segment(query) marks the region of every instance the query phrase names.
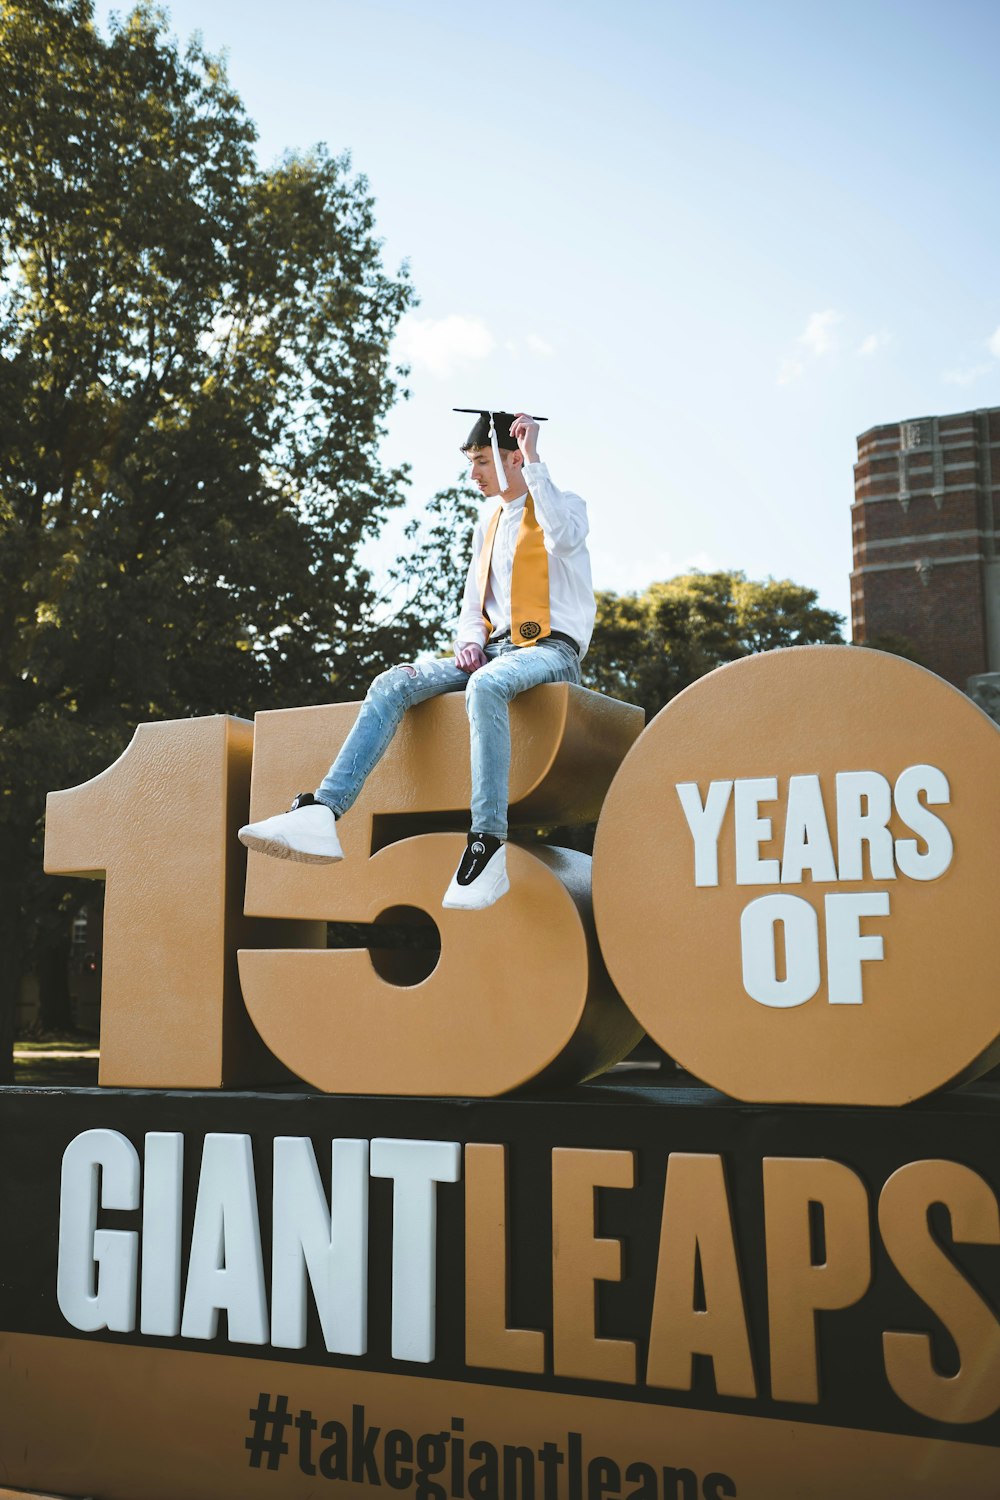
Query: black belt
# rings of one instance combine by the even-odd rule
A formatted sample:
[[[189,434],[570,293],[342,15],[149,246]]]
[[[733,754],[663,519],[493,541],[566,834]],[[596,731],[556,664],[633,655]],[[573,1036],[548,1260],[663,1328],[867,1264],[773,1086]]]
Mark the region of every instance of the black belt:
[[[543,645],[549,640],[561,641],[572,647],[576,654],[580,654],[579,644],[569,635],[556,630],[550,630],[548,636],[539,639],[536,644]],[[509,628],[490,637],[491,642],[511,639],[511,630]]]

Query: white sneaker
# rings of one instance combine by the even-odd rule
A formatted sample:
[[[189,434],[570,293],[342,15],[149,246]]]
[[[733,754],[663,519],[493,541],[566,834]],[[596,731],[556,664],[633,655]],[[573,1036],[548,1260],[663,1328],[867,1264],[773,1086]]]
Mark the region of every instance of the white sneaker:
[[[490,834],[469,833],[467,848],[444,897],[442,907],[450,909],[483,909],[492,905],[510,889],[506,867],[504,842]]]
[[[340,861],[344,857],[337,832],[335,814],[310,793],[303,793],[295,798],[291,810],[245,826],[239,830],[238,838],[249,849],[275,857],[308,863],[323,863]]]

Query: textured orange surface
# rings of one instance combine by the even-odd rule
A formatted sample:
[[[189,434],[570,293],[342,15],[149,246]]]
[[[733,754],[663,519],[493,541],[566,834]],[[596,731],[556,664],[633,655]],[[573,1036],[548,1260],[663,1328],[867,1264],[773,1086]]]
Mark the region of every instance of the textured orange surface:
[[[568,1432],[581,1433],[585,1461],[602,1454],[624,1469],[633,1462],[688,1467],[700,1476],[722,1472],[732,1477],[739,1500],[943,1500],[995,1500],[1000,1491],[1000,1450],[972,1444],[561,1393],[190,1352],[24,1335],[0,1337],[0,1406],[7,1430],[19,1436],[3,1455],[9,1482],[116,1500],[251,1500],[261,1497],[302,1500],[327,1492],[328,1481],[299,1471],[295,1429],[286,1433],[289,1449],[277,1471],[248,1467],[249,1412],[262,1390],[287,1394],[291,1413],[306,1407],[321,1423],[332,1417],[350,1426],[352,1405],[362,1405],[367,1423],[417,1434],[449,1431],[454,1416],[463,1418],[465,1440],[538,1446],[552,1440],[565,1450]],[[343,1480],[330,1493],[362,1497],[373,1493],[372,1485]],[[560,1498],[568,1495],[565,1465],[560,1473]]]
[[[470,791],[467,717],[461,695],[450,695],[411,709],[355,805],[339,824],[346,859],[334,866],[306,865],[249,855],[246,909],[256,915],[370,922],[392,907],[409,906],[431,914],[441,934],[441,956],[430,976],[403,988],[378,975],[366,950],[315,951],[247,950],[240,954],[240,978],[248,1010],[269,1047],[294,1071],[321,1089],[338,1093],[497,1095],[539,1076],[567,1082],[590,1076],[629,1052],[642,1033],[611,987],[594,938],[590,896],[590,859],[573,851],[507,846],[511,891],[490,909],[474,912],[442,910],[441,900],[465,843],[461,834],[416,831],[466,810]],[[641,727],[642,711],[564,683],[534,689],[512,703],[511,823],[580,823],[596,817],[613,774]],[[254,818],[286,805],[296,789],[316,785],[354,722],[355,704],[259,714],[256,727],[251,808]]]
[[[282,1075],[247,1021],[237,983],[235,951],[255,930],[241,914],[245,853],[235,835],[246,814],[252,743],[251,724],[228,716],[140,725],[121,758],[87,784],[48,794],[46,817],[45,867],[48,872],[106,875],[102,993],[100,1082],[106,1085],[144,1087],[214,1087],[265,1082]],[[309,923],[312,940],[321,940],[321,929]],[[285,940],[300,941],[307,935],[300,929]]]
[[[677,696],[646,728],[616,777],[598,828],[594,859],[594,907],[604,956],[619,992],[655,1039],[696,1076],[740,1099],[764,1102],[903,1104],[945,1085],[968,1069],[990,1067],[1000,1027],[1000,926],[996,897],[1000,881],[1000,731],[970,700],[934,675],[899,658],[857,648],[825,646],[770,652],[720,669]],[[703,798],[712,779],[778,777],[780,800],[760,809],[772,818],[772,839],[759,850],[764,859],[781,855],[785,792],[790,775],[819,774],[829,823],[834,828],[833,782],[838,771],[875,770],[893,782],[905,768],[921,762],[938,767],[950,780],[951,805],[935,808],[953,834],[954,858],[943,876],[925,883],[907,879],[736,886],[731,799],[721,831],[718,887],[694,885],[692,841],[675,785],[695,781]],[[890,890],[891,915],[867,926],[884,934],[884,960],[864,963],[864,1003],[830,1005],[824,980],[814,998],[792,1009],[773,1009],[749,999],[742,981],[740,919],[747,902],[773,891],[802,897],[816,906],[822,944],[825,892]],[[891,831],[910,836],[894,814]]]

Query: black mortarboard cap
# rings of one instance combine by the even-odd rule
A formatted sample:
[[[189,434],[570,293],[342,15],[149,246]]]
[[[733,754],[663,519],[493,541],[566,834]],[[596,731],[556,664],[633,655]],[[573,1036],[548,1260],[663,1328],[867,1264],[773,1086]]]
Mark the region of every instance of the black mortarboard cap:
[[[502,490],[506,488],[505,478],[496,448],[513,451],[519,446],[510,431],[517,414],[499,411],[493,411],[471,408],[453,408],[457,412],[476,415],[478,419],[462,447],[462,452],[475,448],[493,447],[498,479]],[[532,421],[546,421],[546,417],[533,417]]]
[[[511,451],[517,448],[517,442],[510,434],[510,429],[515,419],[516,414],[507,412],[482,410],[473,408],[454,408],[456,412],[476,415],[478,418],[463,446],[463,450],[475,447],[491,447],[491,417],[495,428],[498,444],[503,449]],[[533,421],[546,421],[545,417],[533,417]]]

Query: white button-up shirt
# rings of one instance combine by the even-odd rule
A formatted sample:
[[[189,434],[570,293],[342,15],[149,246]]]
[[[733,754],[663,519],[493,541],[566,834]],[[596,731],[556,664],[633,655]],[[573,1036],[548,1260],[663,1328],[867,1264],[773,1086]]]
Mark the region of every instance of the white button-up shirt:
[[[585,502],[576,494],[560,491],[551,480],[545,463],[523,464],[521,472],[533,499],[536,520],[542,529],[548,557],[550,628],[573,638],[584,656],[591,638],[596,612],[589,555],[586,544],[589,527]],[[504,503],[495,537],[484,607],[496,633],[510,629],[511,622],[511,582],[515,544],[523,513],[525,496]],[[456,628],[457,642],[485,645],[488,633],[479,604],[478,566],[492,509],[476,525],[463,601]]]

